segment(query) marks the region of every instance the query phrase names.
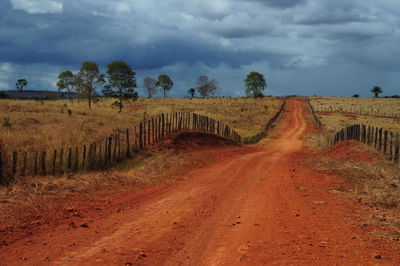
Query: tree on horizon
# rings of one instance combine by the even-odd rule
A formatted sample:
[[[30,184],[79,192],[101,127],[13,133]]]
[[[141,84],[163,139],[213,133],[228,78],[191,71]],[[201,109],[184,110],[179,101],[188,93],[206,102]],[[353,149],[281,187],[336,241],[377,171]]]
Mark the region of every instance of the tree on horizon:
[[[255,97],[261,97],[263,96],[263,92],[267,85],[264,75],[258,72],[253,71],[249,73],[244,81],[245,81],[245,87],[246,87],[245,91],[247,96]]]
[[[375,98],[378,98],[379,96],[379,94],[383,93],[383,92],[382,88],[378,86],[374,86],[370,91],[374,94]]]

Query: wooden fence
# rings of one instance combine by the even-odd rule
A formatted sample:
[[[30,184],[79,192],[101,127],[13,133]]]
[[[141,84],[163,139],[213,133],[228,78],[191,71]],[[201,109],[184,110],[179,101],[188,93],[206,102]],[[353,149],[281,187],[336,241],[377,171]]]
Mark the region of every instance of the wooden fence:
[[[309,100],[309,97],[307,101],[313,117],[317,124],[321,134],[323,131],[323,125],[320,119],[317,115],[315,110],[312,104],[311,103],[310,98]]]
[[[84,145],[79,147],[72,147],[42,151],[29,152],[13,151],[10,154],[0,150],[0,184],[7,184],[16,176],[55,175],[80,171],[105,169],[117,162],[130,157],[136,152],[160,140],[170,136],[178,132],[191,131],[202,132],[216,135],[233,141],[237,143],[242,143],[242,139],[240,135],[230,127],[209,117],[193,113],[182,112],[167,114],[162,114],[142,122],[131,128],[116,133],[99,142],[94,142],[88,145]]]
[[[399,134],[395,133],[389,131],[384,129],[366,125],[361,125],[359,124],[346,127],[337,132],[334,137],[331,141],[331,146],[335,145],[341,141],[352,140],[358,141],[372,147],[377,150],[381,152],[385,155],[387,159],[393,161],[397,166],[399,162]]]
[[[400,114],[385,112],[381,110],[375,109],[369,109],[365,110],[360,108],[339,108],[331,106],[327,106],[323,107],[315,107],[314,106],[315,112],[329,112],[346,113],[360,115],[364,115],[375,116],[391,118],[400,118]]]
[[[259,133],[251,137],[247,137],[242,139],[242,143],[245,144],[251,144],[259,142],[262,139],[267,136],[267,131],[271,128],[272,124],[277,120],[283,111],[286,104],[286,100],[284,100],[279,110],[267,123],[264,129]]]
[[[255,143],[265,136],[267,131],[282,112],[285,105],[285,101],[275,116],[268,121],[265,130],[253,137],[249,138],[242,138],[237,132],[227,125],[206,116],[187,112],[180,112],[160,115],[149,119],[138,124],[132,128],[117,132],[101,141],[78,147],[70,147],[45,151],[36,151],[32,152],[20,151],[5,152],[0,149],[0,185],[5,185],[11,182],[15,176],[57,175],[82,171],[105,169],[126,158],[130,158],[133,154],[152,144],[179,132],[191,131],[212,134],[231,140],[239,144]]]

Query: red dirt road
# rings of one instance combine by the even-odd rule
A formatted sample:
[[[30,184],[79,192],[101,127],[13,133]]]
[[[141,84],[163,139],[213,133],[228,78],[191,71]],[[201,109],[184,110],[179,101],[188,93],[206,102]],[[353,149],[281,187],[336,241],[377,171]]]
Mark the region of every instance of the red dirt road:
[[[393,242],[368,234],[378,229],[369,224],[358,225],[366,216],[366,209],[335,190],[341,184],[337,178],[316,172],[299,163],[304,155],[304,144],[302,138],[309,128],[306,117],[310,117],[304,101],[290,100],[276,133],[276,137],[265,140],[253,148],[233,148],[222,151],[219,160],[206,168],[194,169],[187,178],[172,186],[162,186],[136,193],[108,206],[101,206],[107,210],[90,209],[73,218],[76,226],[69,224],[70,220],[51,226],[0,249],[0,265],[238,265],[288,264],[303,265],[372,265],[379,264],[394,265],[400,262],[400,246],[398,242]],[[79,226],[85,222],[89,228]]]

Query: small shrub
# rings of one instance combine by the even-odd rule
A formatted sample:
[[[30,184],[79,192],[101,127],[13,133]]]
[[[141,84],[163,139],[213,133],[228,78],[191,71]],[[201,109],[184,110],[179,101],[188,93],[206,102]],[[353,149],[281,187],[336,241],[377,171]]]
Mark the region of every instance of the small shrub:
[[[12,123],[11,125],[10,118],[6,117],[4,117],[3,120],[2,126],[7,128],[11,127]]]
[[[71,116],[72,116],[72,110],[70,109],[68,109],[68,115]]]

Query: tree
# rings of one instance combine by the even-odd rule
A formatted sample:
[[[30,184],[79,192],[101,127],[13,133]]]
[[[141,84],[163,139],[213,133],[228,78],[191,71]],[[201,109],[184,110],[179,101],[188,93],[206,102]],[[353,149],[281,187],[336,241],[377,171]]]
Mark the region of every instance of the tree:
[[[248,96],[255,97],[259,97],[264,94],[262,93],[267,85],[264,75],[258,72],[250,72],[247,76],[245,80],[246,93]]]
[[[361,96],[359,94],[355,94],[351,97],[358,98]]]
[[[148,93],[148,97],[151,98],[152,98],[153,95],[157,93],[157,80],[154,79],[150,77],[147,77],[143,79],[143,85],[145,89],[146,89]]]
[[[196,89],[203,98],[212,95],[216,94],[219,88],[218,89],[218,84],[216,80],[214,79],[209,80],[209,78],[208,77],[203,75],[204,76],[199,76],[196,81],[197,85]]]
[[[162,88],[164,94],[164,98],[166,98],[167,92],[171,90],[173,86],[174,83],[173,82],[169,76],[165,74],[163,74],[158,77],[157,86],[161,87],[161,90]]]
[[[58,76],[59,81],[56,84],[60,92],[61,91],[65,89],[67,90],[69,95],[70,101],[72,101],[72,93],[75,88],[75,78],[72,72],[68,70],[68,71],[61,72]]]
[[[122,112],[124,100],[125,101],[137,100],[138,95],[134,88],[136,88],[136,74],[128,64],[122,61],[114,61],[107,65],[107,70],[108,78],[107,83],[104,87],[103,92],[105,96],[110,97],[117,98],[117,100],[112,104],[118,108],[119,108],[119,112]]]
[[[191,97],[192,99],[195,95],[196,90],[193,88],[192,88],[188,90],[188,93]]]
[[[23,87],[27,86],[28,83],[26,79],[18,79],[16,83],[16,89],[20,92],[22,93]]]
[[[375,86],[370,90],[374,95],[376,99],[383,91],[381,88],[382,87],[376,86]]]
[[[89,108],[91,111],[91,104],[93,100],[98,96],[97,91],[105,82],[104,75],[99,72],[98,64],[94,62],[87,61],[82,64],[79,72],[76,76],[75,81],[77,91],[80,96],[88,100]]]

